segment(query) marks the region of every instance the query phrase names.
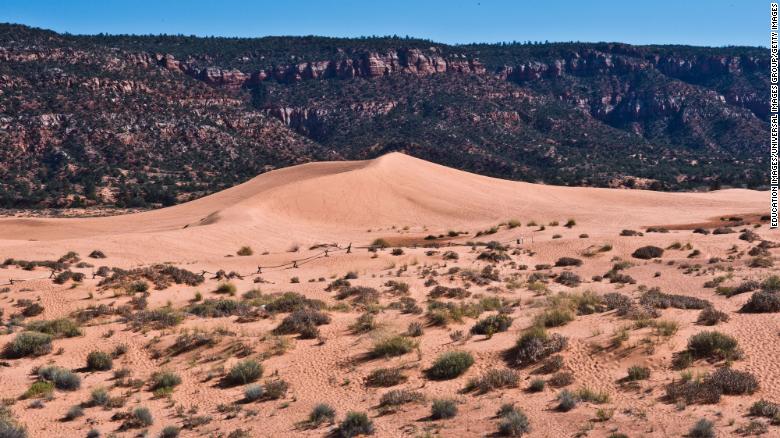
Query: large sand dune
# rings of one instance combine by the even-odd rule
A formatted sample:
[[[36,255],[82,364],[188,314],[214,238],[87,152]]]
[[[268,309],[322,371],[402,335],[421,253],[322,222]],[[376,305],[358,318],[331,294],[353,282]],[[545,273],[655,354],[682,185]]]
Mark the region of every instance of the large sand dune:
[[[53,340],[53,353],[0,361],[0,388],[15,417],[27,425],[32,437],[83,436],[92,428],[134,437],[138,430],[123,431],[115,414],[141,405],[153,409],[155,420],[148,436],[157,436],[164,425],[184,426],[181,436],[224,436],[241,427],[252,436],[326,436],[333,426],[308,427],[302,422],[318,402],[334,406],[338,423],[350,409],[369,413],[378,437],[493,436],[497,429],[496,411],[503,403],[514,403],[529,416],[533,437],[556,438],[573,436],[606,437],[617,430],[632,437],[683,436],[700,417],[709,418],[726,434],[746,424],[747,407],[760,397],[780,403],[780,381],[777,313],[752,314],[738,312],[750,293],[728,298],[703,284],[716,279],[726,286],[765,280],[776,267],[752,266],[752,251],[760,249],[764,261],[778,258],[777,247],[758,248],[760,240],[780,241],[780,234],[758,219],[768,208],[769,194],[750,190],[726,190],[704,193],[677,193],[549,186],[501,180],[463,172],[395,153],[370,161],[307,164],[266,173],[231,189],[178,206],[129,215],[94,218],[0,218],[0,259],[53,260],[72,250],[87,264],[69,267],[87,276],[82,282],[53,283],[46,268],[27,269],[13,263],[0,269],[0,309],[6,320],[36,302],[43,312],[20,319],[0,334],[0,346],[7,344],[29,321],[67,317],[90,305],[122,310],[81,321],[82,336]],[[610,395],[606,403],[583,402],[570,412],[557,412],[559,388],[525,391],[533,378],[551,379],[550,374],[533,374],[532,367],[514,370],[520,379],[516,387],[502,388],[480,395],[462,391],[467,381],[489,370],[508,368],[503,356],[540,313],[557,302],[548,298],[558,294],[619,292],[636,301],[646,290],[642,286],[708,300],[731,318],[713,328],[735,337],[745,354],[733,367],[754,372],[761,386],[753,395],[724,396],[719,404],[682,406],[664,400],[665,386],[681,375],[671,365],[673,354],[684,350],[689,336],[706,329],[695,322],[700,310],[666,308],[652,321],[634,321],[613,311],[578,315],[566,325],[549,330],[569,337],[561,369],[574,375],[570,390],[586,387]],[[142,311],[129,279],[112,287],[100,286],[97,265],[126,269],[166,262],[193,272],[235,271],[246,275],[228,280],[235,286],[235,297],[218,292],[219,279],[207,274],[199,286],[173,285],[145,294],[147,310],[168,306],[181,312],[182,320],[172,327],[134,326],[128,321]],[[210,299],[240,300],[251,289],[253,298],[291,291],[326,302],[330,323],[321,326],[319,340],[272,334],[288,311],[267,314],[264,307],[247,299],[248,314],[213,317],[195,313],[189,306]],[[440,327],[425,314],[435,284],[460,289],[467,297],[437,299],[478,309],[482,298],[498,299],[513,320],[509,331],[465,337],[478,318],[471,314]],[[261,384],[280,377],[290,384],[282,399],[243,403],[243,386],[223,387],[216,383],[240,357],[258,358],[266,369]],[[77,371],[83,382],[79,391],[54,391],[51,399],[38,402],[18,398],[34,382],[34,369],[49,362]],[[366,354],[378,339],[405,332],[412,322],[425,326],[417,350],[393,358],[367,359]],[[454,349],[471,352],[476,362],[462,377],[441,381],[429,380],[424,372],[439,354]],[[114,359],[114,369],[126,368],[142,385],[122,385],[109,371],[83,371],[87,354],[93,350],[111,351],[121,344],[127,351]],[[374,288],[378,299],[368,307],[326,289],[328,283],[349,273],[351,285]],[[85,405],[83,418],[61,421],[69,407],[84,403],[96,387],[105,387],[124,407],[104,408]],[[171,394],[156,398],[148,383],[153,371],[172,369],[183,379]],[[401,388],[420,392],[426,398],[387,412],[377,408],[384,393]],[[379,367],[400,367],[407,381],[385,388],[366,386],[363,379]],[[435,421],[429,417],[431,398],[455,398],[459,411],[455,419]],[[352,253],[336,252],[304,264],[256,271],[257,266],[271,266],[317,255],[324,244],[356,245]],[[189,332],[208,336],[210,342],[173,354],[178,337]],[[503,258],[492,261],[481,256],[487,245],[464,243],[493,240],[509,243]],[[652,376],[632,386],[621,383],[629,365],[648,366]],[[636,249],[647,244],[667,249],[661,258],[642,260],[631,256]],[[357,331],[353,325],[366,308],[374,312],[375,324],[367,332]],[[404,247],[393,251],[361,248],[379,237]],[[733,234],[693,234],[692,226],[714,227],[733,226]],[[644,230],[662,224],[672,231],[621,237],[621,229]],[[601,278],[618,263],[634,283]],[[653,321],[672,320],[678,330],[660,336]],[[556,280],[565,270],[578,275],[582,283],[572,287]],[[693,373],[713,372],[715,365],[701,359],[690,368]],[[487,237],[477,233],[514,218],[522,226],[502,226]],[[553,266],[560,257],[579,257],[583,266]],[[401,297],[419,305],[419,313],[398,310]],[[753,242],[739,238],[741,229],[757,232]],[[390,280],[407,284],[407,292],[392,291]],[[251,245],[254,255],[236,256],[238,248]],[[104,260],[86,257],[96,248],[108,255]],[[738,224],[719,219],[736,215],[746,220]],[[616,346],[614,338],[625,330],[626,339]],[[493,308],[481,311],[479,319],[497,312]],[[420,242],[444,246],[437,249],[421,247]],[[577,222],[572,228],[561,225],[570,218]],[[765,436],[780,436],[776,425]],[[466,233],[451,239],[449,229]]]

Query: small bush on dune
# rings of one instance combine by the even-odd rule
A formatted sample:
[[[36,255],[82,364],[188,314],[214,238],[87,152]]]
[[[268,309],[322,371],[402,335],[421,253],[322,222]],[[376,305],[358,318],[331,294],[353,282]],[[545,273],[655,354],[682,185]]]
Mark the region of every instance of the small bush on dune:
[[[762,417],[769,418],[780,418],[780,405],[763,399],[762,399],[752,404],[749,410],[749,415]]]
[[[580,276],[570,271],[564,271],[555,278],[555,282],[566,286],[573,287],[579,286],[581,282]]]
[[[302,308],[294,311],[283,319],[281,323],[274,329],[274,333],[279,335],[284,334],[303,333],[308,327],[314,327],[330,323],[331,318],[327,315],[315,309],[309,308]]]
[[[404,389],[397,389],[395,390],[391,390],[382,395],[379,402],[380,407],[386,408],[390,407],[391,408],[397,407],[405,404],[419,402],[425,399],[422,393],[416,391],[412,391]]]
[[[261,399],[265,396],[265,389],[261,385],[257,384],[248,384],[244,389],[244,400],[248,402],[252,402],[257,401]]]
[[[176,438],[180,435],[180,431],[179,427],[172,425],[170,425],[163,428],[160,433],[159,438]]]
[[[474,361],[473,357],[470,353],[463,351],[451,351],[442,354],[438,357],[430,368],[426,370],[426,374],[430,379],[437,380],[445,380],[452,379],[461,375],[473,365]]]
[[[723,367],[715,371],[709,378],[722,389],[723,394],[730,395],[735,395],[752,394],[759,389],[759,384],[757,378],[749,372],[734,370],[728,367]]]
[[[289,384],[285,381],[281,379],[277,379],[270,381],[266,382],[264,386],[265,393],[265,397],[271,400],[276,400],[284,397],[289,389]]]
[[[54,383],[47,381],[37,381],[32,383],[30,387],[22,394],[21,398],[26,399],[49,396],[51,395],[54,389]]]
[[[713,307],[707,307],[701,311],[697,319],[697,323],[703,325],[712,326],[717,324],[721,322],[725,322],[729,320],[729,316],[724,312],[718,310]]]
[[[330,405],[323,403],[315,405],[315,406],[310,413],[308,419],[309,423],[314,426],[318,426],[326,422],[330,423],[330,424],[334,423],[335,417],[335,411]]]
[[[236,286],[232,283],[226,282],[222,283],[220,283],[217,287],[214,292],[220,294],[222,294],[235,295],[235,294],[237,290]]]
[[[512,323],[512,319],[510,316],[503,314],[498,314],[489,316],[478,321],[471,329],[472,334],[490,335],[508,330]]]
[[[536,317],[534,320],[534,324],[539,326],[548,328],[562,326],[574,320],[575,316],[571,310],[562,308],[554,308],[544,312]]]
[[[366,413],[351,411],[346,414],[345,419],[340,423],[337,431],[337,435],[342,438],[351,438],[360,435],[372,435],[374,432],[373,422],[369,419]]]
[[[374,358],[390,357],[399,356],[410,352],[417,347],[417,342],[407,337],[397,335],[379,340],[374,345],[369,355]]]
[[[437,399],[432,402],[431,411],[431,418],[436,420],[454,418],[457,414],[458,411],[456,402],[452,400],[448,399]]]
[[[754,292],[750,299],[741,307],[740,311],[744,313],[769,313],[780,312],[780,293],[774,292],[762,291]]]
[[[730,336],[716,331],[709,332],[701,332],[689,338],[687,351],[696,359],[704,358],[723,359],[737,359],[740,355],[737,340]]]
[[[535,327],[521,334],[514,348],[507,353],[507,360],[511,366],[526,366],[545,358],[564,349],[568,342],[566,338],[558,334],[548,335],[544,328],[540,327]]]
[[[110,370],[113,364],[113,360],[109,354],[101,351],[93,351],[88,354],[86,362],[86,366],[88,370],[95,371],[101,371]]]
[[[555,262],[555,266],[557,267],[580,266],[583,264],[582,260],[580,259],[569,257],[561,257]]]
[[[150,389],[154,391],[162,389],[171,389],[181,384],[182,380],[180,376],[173,372],[169,371],[160,371],[152,374],[151,379],[150,385]]]
[[[687,436],[691,438],[715,438],[717,435],[714,428],[714,423],[708,420],[704,419],[699,419],[689,431]]]
[[[577,396],[573,393],[567,390],[563,390],[558,394],[557,399],[559,403],[556,409],[562,412],[567,412],[573,409],[577,406],[578,402]]]
[[[76,390],[80,388],[81,381],[78,375],[67,369],[56,366],[51,365],[40,367],[37,371],[38,377],[44,379],[53,383],[56,388],[60,390],[71,391]]]
[[[4,348],[4,356],[8,358],[18,358],[30,356],[41,356],[49,353],[52,349],[52,336],[48,334],[34,331],[26,331],[20,333],[10,342]]]
[[[225,377],[225,382],[230,385],[241,385],[253,382],[259,379],[263,373],[263,368],[260,363],[252,359],[246,359],[235,364],[230,370]]]
[[[521,437],[525,434],[531,431],[529,419],[523,411],[513,406],[508,406],[500,410],[499,414],[498,435],[508,437]]]
[[[628,370],[628,374],[625,380],[630,381],[645,380],[650,377],[651,371],[648,367],[636,366],[631,366]]]
[[[566,371],[562,371],[553,375],[549,380],[549,384],[554,387],[564,387],[570,385],[574,382],[574,375],[570,372]]]
[[[640,259],[649,259],[662,257],[664,250],[661,248],[654,246],[645,246],[639,248],[632,253],[632,257]]]
[[[238,257],[239,256],[249,256],[253,255],[253,251],[251,247],[249,246],[242,246],[237,252]]]
[[[27,330],[49,334],[56,338],[66,338],[80,336],[82,333],[77,323],[71,319],[67,318],[59,318],[61,319],[49,320],[44,320],[32,321],[26,325]]]
[[[397,385],[406,381],[407,377],[402,372],[401,368],[380,368],[371,372],[365,379],[366,386],[375,387],[388,387]]]
[[[518,374],[511,370],[507,369],[490,369],[478,377],[470,379],[465,387],[465,391],[475,391],[480,394],[483,394],[491,391],[495,389],[506,388],[513,388],[519,386],[519,378]]]
[[[546,383],[543,379],[539,378],[532,380],[529,385],[528,390],[530,392],[539,392],[543,391],[546,385]]]

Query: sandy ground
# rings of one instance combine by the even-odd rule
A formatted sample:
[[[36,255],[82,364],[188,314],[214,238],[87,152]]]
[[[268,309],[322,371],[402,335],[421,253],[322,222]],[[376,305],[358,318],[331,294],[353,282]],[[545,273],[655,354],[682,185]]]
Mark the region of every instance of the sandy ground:
[[[119,314],[84,321],[82,336],[53,340],[53,352],[39,357],[4,359],[0,368],[0,391],[13,412],[34,437],[83,436],[91,429],[135,437],[142,429],[119,431],[121,422],[110,417],[140,405],[150,407],[156,420],[147,432],[154,437],[167,425],[185,426],[194,417],[203,417],[203,424],[183,429],[180,436],[224,436],[241,427],[252,436],[323,436],[333,431],[348,411],[368,412],[378,436],[489,436],[497,431],[496,411],[504,403],[513,402],[529,416],[532,437],[606,436],[617,431],[632,437],[683,436],[700,417],[712,420],[722,436],[729,436],[748,422],[747,407],[760,398],[780,402],[779,315],[738,313],[750,293],[725,298],[703,283],[726,274],[725,286],[767,278],[775,268],[750,268],[748,250],[757,244],[738,239],[740,229],[751,229],[765,240],[780,241],[780,233],[759,220],[768,207],[769,193],[745,190],[681,193],[557,187],[499,180],[450,169],[400,154],[390,154],[372,161],[307,164],[271,172],[228,190],[183,205],[124,216],[88,218],[0,218],[0,259],[55,260],[70,250],[95,267],[70,268],[86,274],[85,281],[53,284],[45,267],[28,270],[12,265],[0,269],[0,300],[4,323],[20,312],[19,299],[41,303],[44,311],[19,323],[64,317],[94,304],[121,306],[132,299],[124,290],[101,287],[92,275],[98,265],[128,269],[166,263],[194,272],[235,271],[245,276],[229,280],[237,288],[236,300],[253,287],[266,294],[291,291],[327,302],[331,322],[320,327],[320,339],[306,340],[293,335],[277,337],[270,333],[287,314],[241,320],[237,317],[205,318],[190,314],[175,328],[133,330]],[[570,339],[563,353],[564,367],[576,378],[568,389],[587,387],[609,393],[608,403],[583,402],[567,413],[556,411],[558,387],[531,394],[526,389],[531,379],[534,367],[519,369],[520,387],[498,389],[479,396],[462,391],[467,381],[492,368],[507,368],[503,355],[557,292],[618,292],[638,298],[640,285],[708,300],[731,317],[714,328],[697,325],[698,310],[662,309],[660,319],[677,321],[680,329],[671,336],[661,337],[612,311],[580,316],[565,326],[549,329]],[[753,395],[723,396],[719,404],[681,406],[664,401],[665,385],[681,376],[671,365],[673,353],[684,350],[691,334],[714,329],[736,337],[745,355],[732,366],[756,374],[761,388]],[[439,285],[467,287],[472,297],[497,296],[513,304],[511,329],[488,338],[479,334],[452,341],[454,331],[468,332],[477,319],[466,317],[445,327],[428,326],[425,314],[404,314],[388,305],[399,300],[384,284],[391,279],[409,284],[408,295],[425,311],[432,277]],[[259,384],[279,376],[291,385],[283,399],[241,403],[243,387],[221,387],[218,379],[238,360],[239,352],[261,360],[266,371]],[[138,388],[117,386],[111,371],[83,371],[87,354],[96,349],[109,352],[122,343],[128,351],[114,360],[114,369],[127,368],[145,383],[155,370],[175,370],[183,379],[170,396],[155,397],[146,384]],[[364,310],[324,290],[328,283],[352,271],[358,275],[350,283],[380,290],[380,305],[374,307],[377,329],[357,335],[349,328]],[[38,407],[34,399],[19,399],[33,381],[36,367],[49,363],[77,370],[83,381],[78,391],[56,391]],[[174,285],[162,290],[149,289],[148,308],[185,308],[199,291],[205,299],[226,297],[214,292],[221,281],[206,273],[206,281],[198,286]],[[388,359],[365,359],[376,339],[403,332],[414,321],[425,324],[418,351]],[[479,272],[489,263],[476,258],[486,248],[465,243],[492,240],[507,243],[510,260],[496,263],[500,279],[480,286],[450,269]],[[440,353],[454,349],[472,352],[476,363],[453,380],[431,381],[423,373]],[[583,266],[541,270],[551,275],[570,269],[584,280],[578,287],[568,287],[549,280],[542,292],[528,288],[536,264],[552,264],[563,256],[583,259]],[[61,421],[68,409],[87,400],[92,389],[102,386],[125,399],[124,407],[112,409],[89,407],[74,421]],[[362,381],[373,369],[402,365],[409,380],[391,388],[368,388]],[[411,389],[424,393],[425,401],[403,405],[393,413],[379,412],[379,399],[391,389]],[[214,335],[217,343],[177,355],[169,352],[180,333],[196,330]],[[307,428],[303,423],[313,406],[324,402],[336,409],[336,424]],[[449,397],[458,401],[458,416],[447,420],[430,420],[430,400]],[[606,273],[619,258],[633,262],[625,271],[637,284],[608,283],[591,278]],[[732,234],[693,234],[691,225],[726,226],[732,215],[749,219]],[[630,388],[618,382],[631,364],[650,367],[651,377]],[[668,248],[677,242],[685,249],[667,249],[660,260],[638,260],[630,254],[645,244]],[[329,257],[311,258],[295,267],[263,268],[322,254],[322,244],[351,245],[350,254],[331,245]],[[378,237],[403,247],[403,255],[394,255],[390,248],[373,252],[364,248]],[[620,236],[621,229],[642,231],[661,224],[673,230],[630,237]],[[629,326],[629,339],[618,347],[609,347],[616,330]],[[10,342],[23,327],[8,324],[8,330],[0,331],[0,346]],[[476,237],[476,233],[514,218],[520,227],[500,226],[495,234]],[[693,365],[694,374],[713,371],[717,365],[699,361]],[[451,230],[465,232],[459,237],[424,240],[425,235],[445,235]],[[96,248],[108,255],[104,260],[86,257]],[[596,421],[598,409],[613,413],[607,421]],[[241,246],[251,246],[254,255],[235,256]],[[456,251],[459,260],[443,260],[444,251]],[[779,426],[770,426],[766,436],[780,436]],[[612,249],[592,254],[593,249],[606,245]],[[577,222],[572,228],[562,227],[569,218]],[[778,249],[768,251],[777,260]]]

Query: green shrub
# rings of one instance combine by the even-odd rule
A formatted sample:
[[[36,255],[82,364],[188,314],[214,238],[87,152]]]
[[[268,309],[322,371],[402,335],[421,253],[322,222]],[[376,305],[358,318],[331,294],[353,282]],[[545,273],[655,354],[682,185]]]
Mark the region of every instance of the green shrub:
[[[265,390],[261,385],[257,384],[249,384],[244,389],[244,396],[246,401],[251,402],[259,400],[265,396]]]
[[[628,368],[628,374],[625,380],[630,381],[645,380],[649,378],[651,373],[650,368],[641,366],[632,366]]]
[[[450,351],[440,355],[433,364],[426,372],[427,376],[431,379],[436,380],[446,380],[455,378],[461,375],[473,365],[474,359],[470,353],[463,351]]]
[[[175,373],[170,371],[160,371],[152,374],[151,378],[150,387],[151,390],[154,391],[162,389],[171,389],[178,385],[182,383],[181,377]]]
[[[54,384],[52,382],[39,380],[32,383],[30,387],[23,393],[22,398],[25,399],[41,397],[47,396],[53,393],[54,388]]]
[[[566,338],[558,334],[548,335],[544,328],[536,326],[523,333],[518,340],[514,348],[507,353],[507,360],[511,366],[526,366],[536,362],[561,351],[565,348],[568,342]]]
[[[695,359],[707,358],[726,359],[737,359],[740,355],[737,340],[730,336],[716,331],[702,332],[691,337],[688,342],[688,350]]]
[[[546,311],[536,317],[533,324],[548,328],[562,326],[574,320],[575,316],[571,310],[562,308],[553,308]]]
[[[483,394],[495,389],[504,388],[513,388],[518,386],[519,382],[519,378],[518,374],[511,370],[507,369],[499,369],[491,368],[479,377],[476,377],[469,380],[465,388],[466,391],[476,391],[480,394]]]
[[[691,438],[715,438],[717,435],[714,428],[714,423],[708,420],[704,419],[699,419],[689,431],[687,436]]]
[[[499,416],[498,433],[500,436],[513,437],[520,437],[531,431],[529,419],[523,411],[513,406],[508,406],[500,411]]]
[[[346,415],[345,419],[340,423],[337,431],[337,435],[342,438],[351,438],[360,435],[372,435],[374,432],[373,422],[369,419],[366,413],[350,411]]]
[[[471,329],[471,333],[476,334],[487,335],[489,336],[496,333],[507,331],[511,325],[513,320],[510,316],[503,314],[497,314],[489,316],[478,321]]]
[[[215,293],[232,295],[235,295],[237,289],[235,285],[231,283],[227,282],[223,282],[218,285],[215,291]]]
[[[100,351],[93,351],[88,354],[86,364],[86,369],[93,371],[103,371],[112,369],[113,362],[111,356],[107,353]]]
[[[456,402],[454,400],[446,399],[436,399],[432,401],[431,412],[431,418],[435,420],[444,419],[454,418],[457,414],[458,410]]]
[[[151,426],[153,423],[153,417],[151,412],[148,408],[144,407],[136,407],[132,412],[130,416],[126,419],[121,428],[124,429],[129,429],[145,427]]]
[[[235,364],[229,371],[225,377],[225,383],[229,385],[242,385],[256,381],[263,375],[263,368],[260,363],[252,359],[246,359]]]
[[[56,388],[60,390],[71,391],[76,390],[80,388],[81,381],[78,375],[67,369],[56,366],[50,365],[41,367],[37,371],[38,377],[53,383]]]
[[[109,403],[110,397],[108,392],[105,388],[99,387],[92,390],[90,394],[90,399],[87,404],[90,406],[105,406]]]
[[[52,349],[52,336],[48,334],[34,331],[25,331],[20,333],[10,342],[4,347],[4,356],[10,358],[18,358],[30,356],[41,356],[49,353]]]
[[[68,318],[59,318],[61,319],[49,320],[44,320],[32,321],[26,325],[27,330],[39,332],[48,334],[56,338],[66,338],[80,336],[82,333],[76,322]]]
[[[578,403],[578,399],[575,394],[567,390],[563,390],[558,394],[557,399],[559,403],[556,409],[563,412],[568,412],[576,407]]]
[[[405,336],[396,335],[379,340],[375,343],[370,353],[370,357],[378,358],[400,356],[409,353],[418,346],[417,342]]]
[[[318,403],[312,410],[309,415],[308,420],[309,423],[315,426],[318,426],[326,422],[332,424],[335,420],[335,411],[330,405],[323,403]]]
[[[371,372],[365,379],[366,386],[375,387],[389,387],[397,385],[406,381],[407,377],[402,372],[401,368],[380,368]]]
[[[544,390],[546,384],[545,380],[544,380],[540,378],[536,378],[531,381],[529,385],[528,390],[531,392],[540,392]]]

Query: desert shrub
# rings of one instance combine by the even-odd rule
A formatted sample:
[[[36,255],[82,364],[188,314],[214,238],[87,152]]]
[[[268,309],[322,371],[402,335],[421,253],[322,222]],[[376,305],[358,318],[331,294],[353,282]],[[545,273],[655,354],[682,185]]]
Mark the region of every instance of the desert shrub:
[[[301,294],[293,292],[286,292],[280,295],[270,295],[262,297],[267,301],[257,304],[264,304],[267,311],[271,313],[289,313],[299,309],[308,308],[321,309],[325,307],[325,305],[322,301],[310,299]]]
[[[442,254],[442,258],[445,260],[458,260],[459,258],[459,254],[453,251],[446,251]]]
[[[396,407],[405,404],[419,402],[423,400],[424,398],[423,394],[419,392],[403,389],[397,389],[395,390],[391,390],[382,395],[379,402],[380,407]]]
[[[75,405],[71,407],[70,407],[66,413],[64,417],[65,422],[66,421],[71,421],[84,415],[84,411],[82,407],[79,405]]]
[[[454,418],[457,414],[458,410],[456,402],[454,400],[446,399],[436,399],[432,401],[431,410],[431,418],[435,420],[444,419]]]
[[[702,404],[714,404],[719,402],[722,394],[722,388],[710,379],[706,378],[698,380],[690,380],[674,381],[666,386],[666,397],[671,402],[683,402],[687,404],[701,403]]]
[[[308,417],[308,421],[311,425],[318,426],[326,422],[333,424],[335,417],[335,410],[329,405],[324,403],[320,403],[315,405]]]
[[[39,367],[36,373],[39,378],[52,382],[57,389],[69,391],[80,389],[81,380],[78,375],[67,369],[52,365]]]
[[[18,358],[30,356],[41,356],[51,352],[52,346],[52,336],[48,334],[34,331],[25,331],[16,335],[16,337],[4,347],[3,353],[6,358]]]
[[[77,323],[71,319],[67,318],[59,318],[61,319],[32,321],[26,325],[27,330],[44,333],[48,334],[56,338],[64,338],[80,336],[82,333]]]
[[[712,234],[717,235],[728,234],[735,233],[735,232],[732,228],[726,227],[719,227],[715,229],[714,229],[712,233]]]
[[[253,402],[262,399],[265,395],[265,389],[261,385],[257,384],[248,384],[244,389],[244,399],[248,402]]]
[[[632,366],[628,368],[627,378],[626,376],[625,381],[630,381],[645,380],[649,378],[651,373],[650,368],[641,366]]]
[[[574,320],[575,316],[571,310],[563,308],[554,308],[545,311],[535,317],[534,324],[540,326],[548,328],[562,326]]]
[[[573,287],[580,285],[581,281],[581,277],[578,275],[570,271],[564,271],[555,278],[555,282],[566,286]]]
[[[271,400],[276,400],[284,397],[289,389],[289,384],[285,381],[281,379],[277,379],[266,382],[264,386],[265,393],[265,397]]]
[[[171,389],[179,385],[182,381],[181,377],[177,374],[173,372],[169,371],[160,371],[152,374],[151,379],[150,385],[150,389],[154,391],[162,389]]]
[[[640,259],[648,259],[657,258],[662,256],[664,251],[663,249],[658,247],[649,245],[649,246],[640,247],[632,253],[632,257]]]
[[[420,322],[414,321],[409,324],[406,333],[407,336],[414,337],[418,337],[423,335],[423,326]]]
[[[709,301],[689,296],[668,294],[660,292],[657,288],[653,288],[644,293],[640,298],[640,304],[657,308],[668,308],[670,307],[682,309],[703,309],[712,306]]]
[[[625,229],[621,231],[620,236],[642,236],[643,234],[634,230],[631,230]]]
[[[446,380],[455,378],[461,375],[473,365],[474,359],[470,353],[463,351],[450,351],[442,354],[436,359],[432,365],[426,372],[427,377],[434,380]]]
[[[388,242],[384,239],[380,238],[377,238],[372,242],[370,246],[376,248],[386,248],[390,246]]]
[[[17,422],[9,415],[2,415],[0,418],[0,437],[5,438],[28,438],[28,433],[26,427],[22,425]]]
[[[761,290],[753,293],[750,299],[741,307],[740,311],[744,313],[767,313],[780,312],[780,293]]]
[[[697,319],[698,324],[710,326],[715,325],[721,322],[725,322],[729,320],[729,316],[724,312],[718,310],[713,307],[705,307],[700,313]]]
[[[603,295],[603,299],[606,306],[608,310],[623,309],[628,308],[632,306],[633,302],[631,298],[626,295],[615,292],[611,292]]]
[[[261,364],[255,360],[251,359],[246,359],[235,364],[229,371],[225,377],[225,383],[229,385],[241,385],[253,382],[259,379],[263,373],[263,368]]]
[[[575,379],[574,380],[574,375],[570,372],[566,371],[562,371],[555,374],[549,379],[549,385],[556,387],[564,387],[569,385],[573,383]]]
[[[284,334],[303,333],[307,328],[314,327],[330,323],[331,318],[327,315],[313,308],[302,308],[294,311],[283,319],[281,323],[274,329],[274,333],[279,335]]]
[[[513,320],[510,316],[501,313],[499,314],[489,316],[478,321],[471,329],[471,334],[491,335],[495,333],[507,331],[511,325]]]
[[[178,355],[205,346],[213,346],[217,341],[216,337],[213,334],[200,331],[186,331],[177,337],[175,341],[169,350],[172,355]]]
[[[498,436],[515,437],[520,437],[531,431],[529,420],[525,413],[517,408],[511,406],[506,409],[502,409],[499,415]]]
[[[567,390],[563,390],[558,394],[557,399],[559,403],[556,409],[562,412],[567,412],[573,409],[577,406],[578,402],[577,396],[573,393]]]
[[[752,268],[766,268],[771,267],[775,264],[772,259],[768,257],[754,257],[749,261],[748,266]]]
[[[90,398],[86,405],[90,406],[104,406],[108,405],[110,398],[108,391],[105,388],[99,387],[93,389],[90,393]]]
[[[249,313],[251,309],[246,303],[239,301],[228,299],[207,299],[205,301],[193,304],[188,307],[187,311],[192,314],[202,317],[216,318],[234,315],[245,315]]]
[[[780,276],[776,275],[772,275],[763,281],[760,286],[763,291],[768,292],[780,292]]]
[[[557,267],[580,266],[583,264],[582,260],[580,259],[569,257],[561,257],[555,262],[555,266]]]
[[[716,370],[709,378],[715,384],[721,388],[723,394],[730,395],[734,395],[753,394],[759,387],[758,379],[750,372],[734,370],[729,367],[724,367]]]
[[[530,383],[528,389],[529,392],[539,392],[543,391],[546,385],[546,383],[544,379],[538,378],[537,379],[533,379]]]
[[[349,327],[352,332],[356,334],[360,334],[369,332],[375,329],[377,326],[374,315],[370,313],[366,312],[358,317],[356,321]]]
[[[696,359],[706,358],[727,359],[737,359],[740,355],[737,340],[730,336],[716,331],[710,331],[708,332],[702,332],[692,336],[688,341],[687,350]]]
[[[699,419],[689,431],[687,436],[691,438],[715,438],[717,435],[714,428],[714,423],[708,420],[704,419]]]
[[[407,377],[402,373],[402,369],[398,368],[378,368],[370,373],[365,379],[366,386],[375,387],[388,387],[397,385],[406,381]]]
[[[374,358],[378,358],[400,356],[409,353],[418,346],[417,342],[405,336],[396,335],[378,340],[373,346],[370,352],[370,356]]]
[[[588,402],[599,404],[606,403],[609,401],[609,394],[605,392],[597,391],[591,389],[587,387],[583,387],[578,389],[576,393],[578,400]]]
[[[121,427],[122,430],[146,427],[153,425],[153,417],[151,412],[148,408],[144,407],[136,407],[125,420]]]
[[[93,250],[88,256],[88,257],[96,259],[101,259],[106,258],[106,256],[104,252],[100,250]]]
[[[243,246],[235,253],[239,256],[249,256],[253,255],[253,251],[251,247],[249,246]]]
[[[177,438],[180,433],[180,428],[174,425],[170,425],[163,428],[160,433],[159,438]]]
[[[369,419],[367,413],[351,411],[346,414],[345,419],[340,423],[337,432],[337,436],[344,438],[351,438],[360,435],[372,435],[374,432],[373,422]]]
[[[349,298],[351,298],[354,303],[366,306],[376,304],[379,302],[379,292],[373,288],[361,286],[352,286],[348,287],[342,288],[336,296],[337,299],[342,300]]]
[[[545,358],[564,349],[568,342],[566,338],[558,334],[548,335],[544,328],[537,326],[523,333],[518,340],[514,348],[507,353],[507,360],[511,366],[526,366]]]
[[[101,351],[96,350],[89,353],[86,360],[86,369],[93,371],[101,371],[110,370],[113,364],[113,360],[109,354]]]
[[[564,361],[562,356],[557,354],[550,357],[543,362],[534,372],[538,374],[550,374],[559,371],[563,367]]]
[[[236,286],[232,283],[228,282],[222,282],[224,283],[219,283],[217,287],[214,292],[220,294],[222,294],[235,295],[235,294],[237,290]]]
[[[44,312],[44,308],[41,304],[36,302],[32,302],[24,306],[22,311],[22,315],[26,317],[31,317],[36,316]]]
[[[136,312],[129,317],[130,326],[135,330],[139,330],[147,328],[160,329],[172,327],[181,323],[184,318],[183,314],[169,307],[159,308],[160,309],[144,310]]]
[[[780,415],[780,405],[763,399],[754,402],[749,409],[749,415],[770,418],[778,418]]]
[[[435,299],[438,298],[443,297],[455,299],[461,299],[469,297],[472,294],[464,288],[457,287],[453,288],[442,286],[436,286],[429,292],[428,296]]]
[[[470,379],[466,385],[465,391],[475,391],[480,394],[483,394],[495,389],[506,388],[513,388],[518,386],[519,382],[519,377],[517,373],[508,369],[499,369],[491,368],[481,375],[481,376]]]

